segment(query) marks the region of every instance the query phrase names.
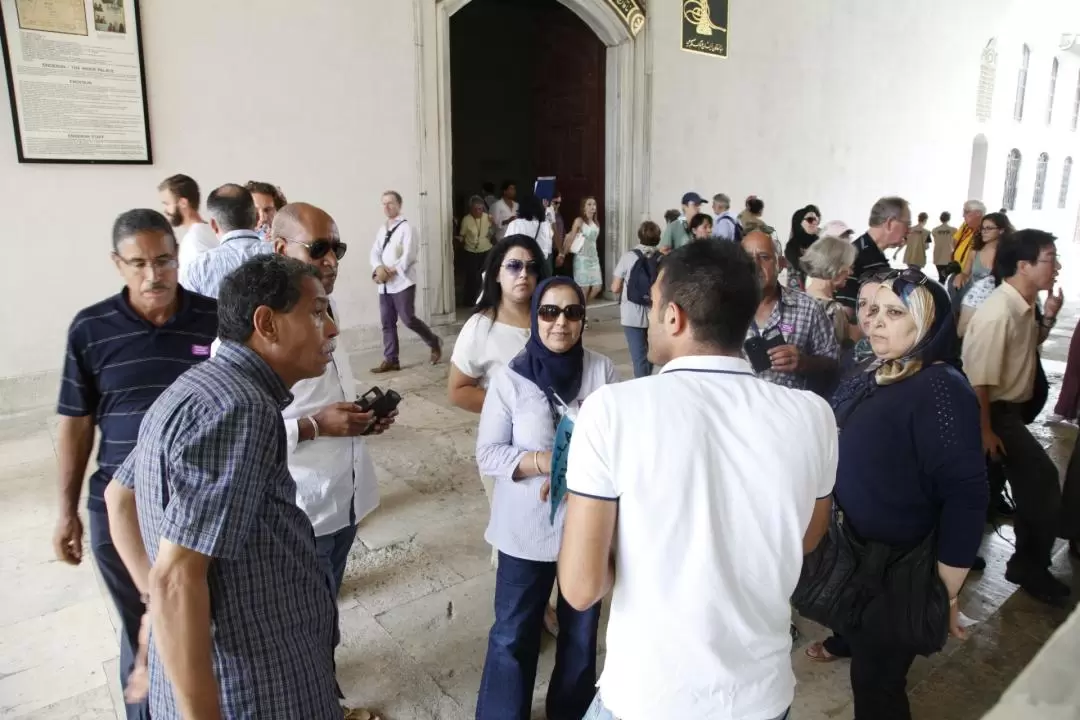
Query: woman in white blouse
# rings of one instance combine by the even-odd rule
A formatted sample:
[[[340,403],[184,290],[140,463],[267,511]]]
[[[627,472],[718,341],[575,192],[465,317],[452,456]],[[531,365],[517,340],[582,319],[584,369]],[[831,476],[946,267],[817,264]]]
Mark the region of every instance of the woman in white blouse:
[[[495,621],[491,630],[477,707],[477,720],[529,720],[546,605],[553,586],[566,505],[559,505],[552,520],[549,477],[560,399],[575,411],[587,396],[601,386],[617,380],[611,359],[583,348],[581,339],[585,318],[585,297],[580,287],[567,277],[552,277],[538,285],[531,304],[531,336],[523,352],[492,377],[483,406],[477,441],[477,459],[481,473],[495,478],[491,514],[485,537],[499,552],[494,605]],[[547,717],[583,717],[595,694],[597,634],[601,605],[579,613],[559,596],[557,610],[559,626],[555,667],[547,696]]]

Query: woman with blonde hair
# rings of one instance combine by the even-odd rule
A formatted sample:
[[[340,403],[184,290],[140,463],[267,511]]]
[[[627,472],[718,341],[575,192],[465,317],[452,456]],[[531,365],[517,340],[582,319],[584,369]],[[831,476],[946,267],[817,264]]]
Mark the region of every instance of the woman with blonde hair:
[[[603,281],[598,250],[598,240],[600,229],[597,220],[598,205],[595,197],[587,196],[582,199],[580,216],[574,220],[571,230],[566,237],[563,248],[563,254],[573,252],[573,278],[585,293],[587,303],[599,295],[602,289]]]
[[[927,639],[910,635],[910,630],[865,616],[866,623],[840,628],[851,649],[851,676],[856,720],[909,720],[911,716],[906,691],[906,675],[916,655],[938,651],[949,635],[963,637],[957,598],[981,542],[988,496],[979,407],[974,391],[959,369],[959,350],[950,298],[945,290],[916,269],[892,272],[877,289],[870,310],[870,339],[876,361],[865,371],[848,377],[832,399],[840,435],[835,501],[847,528],[889,563],[933,561],[933,580],[923,590],[927,595],[888,590],[890,607],[906,607],[941,633],[928,648]]]

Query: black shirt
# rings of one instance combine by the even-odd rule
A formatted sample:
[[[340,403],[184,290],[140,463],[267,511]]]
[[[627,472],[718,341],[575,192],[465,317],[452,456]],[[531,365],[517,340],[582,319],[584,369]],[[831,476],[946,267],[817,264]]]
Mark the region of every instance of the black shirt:
[[[217,301],[178,287],[178,311],[160,328],[138,315],[129,303],[127,290],[78,312],[70,327],[58,406],[59,414],[72,417],[92,416],[101,433],[97,462],[99,467],[91,477],[88,504],[90,510],[105,511],[103,493],[114,472],[134,447],[143,416],[158,397],[173,381],[191,367],[208,358],[217,332]]]
[[[856,309],[860,283],[859,280],[865,273],[890,269],[890,265],[884,253],[876,244],[868,233],[856,239],[853,244],[858,252],[853,266],[851,275],[844,287],[836,294],[835,299],[847,308]]]

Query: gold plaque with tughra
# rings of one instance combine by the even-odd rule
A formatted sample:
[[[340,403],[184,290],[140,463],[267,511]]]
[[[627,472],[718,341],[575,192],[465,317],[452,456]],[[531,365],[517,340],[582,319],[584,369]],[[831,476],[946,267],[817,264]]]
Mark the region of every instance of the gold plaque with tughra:
[[[727,29],[712,22],[709,4],[709,0],[687,0],[684,4],[683,9],[685,20],[694,26],[697,34],[705,36],[711,36],[714,30],[726,33]]]

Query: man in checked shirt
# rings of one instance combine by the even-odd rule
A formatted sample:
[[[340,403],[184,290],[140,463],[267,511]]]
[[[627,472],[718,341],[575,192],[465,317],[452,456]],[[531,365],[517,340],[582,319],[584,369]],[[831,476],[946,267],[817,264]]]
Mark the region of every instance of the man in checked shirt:
[[[342,716],[335,683],[333,649],[336,609],[325,572],[317,558],[312,524],[296,503],[296,485],[288,469],[286,435],[280,412],[293,400],[289,389],[300,380],[321,376],[331,361],[338,329],[328,314],[328,300],[317,268],[277,255],[259,255],[227,276],[220,287],[218,333],[222,343],[217,355],[176,380],[149,409],[140,428],[138,443],[105,492],[115,544],[138,588],[146,594],[150,624],[149,686],[151,715],[157,720],[217,720],[224,718],[339,720]]]

